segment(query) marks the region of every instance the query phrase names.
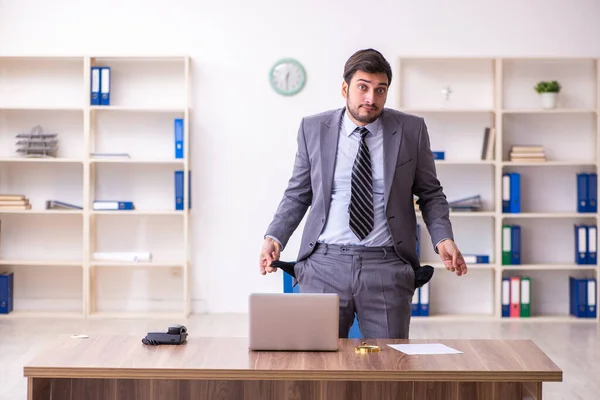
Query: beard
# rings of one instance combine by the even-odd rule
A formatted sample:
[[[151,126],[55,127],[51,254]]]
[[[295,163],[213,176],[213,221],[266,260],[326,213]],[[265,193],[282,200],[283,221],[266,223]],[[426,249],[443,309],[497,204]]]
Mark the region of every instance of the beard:
[[[372,110],[364,109],[360,105],[353,107],[350,105],[348,100],[347,105],[347,109],[350,113],[354,119],[363,123],[368,124],[374,122],[381,114],[382,110],[376,107]],[[362,109],[362,114],[360,113]]]

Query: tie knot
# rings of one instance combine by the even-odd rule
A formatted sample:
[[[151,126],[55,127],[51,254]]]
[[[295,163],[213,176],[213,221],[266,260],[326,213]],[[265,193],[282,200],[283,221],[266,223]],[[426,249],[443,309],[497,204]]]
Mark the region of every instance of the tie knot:
[[[369,131],[366,127],[358,127],[357,126],[356,131],[360,134],[361,138],[365,138]]]

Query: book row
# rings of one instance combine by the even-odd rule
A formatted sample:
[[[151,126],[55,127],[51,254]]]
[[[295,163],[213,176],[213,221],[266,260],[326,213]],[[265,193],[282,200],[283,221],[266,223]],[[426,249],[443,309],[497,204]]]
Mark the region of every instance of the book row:
[[[594,213],[598,212],[597,203],[597,173],[576,173],[577,185],[577,199],[576,210],[580,213]],[[503,173],[502,184],[502,213],[521,213],[521,175],[517,172]]]

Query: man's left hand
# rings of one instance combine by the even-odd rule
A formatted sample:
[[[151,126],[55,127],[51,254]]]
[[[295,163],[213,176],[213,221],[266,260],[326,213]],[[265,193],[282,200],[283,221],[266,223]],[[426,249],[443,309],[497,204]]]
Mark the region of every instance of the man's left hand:
[[[446,239],[439,243],[437,248],[440,256],[447,270],[454,272],[459,276],[463,275],[467,273],[467,266],[465,261],[460,251],[457,247],[454,241],[450,239]]]

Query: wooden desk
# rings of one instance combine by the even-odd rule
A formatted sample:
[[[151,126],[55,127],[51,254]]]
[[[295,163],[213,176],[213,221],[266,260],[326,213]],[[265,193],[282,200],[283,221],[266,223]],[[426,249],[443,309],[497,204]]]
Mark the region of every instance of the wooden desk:
[[[249,350],[247,338],[206,338],[190,336],[187,344],[176,346],[147,346],[141,343],[141,337],[109,335],[78,339],[64,337],[24,367],[24,374],[28,379],[29,400],[64,399],[140,400],[205,399],[265,400],[308,399],[338,400],[345,399],[441,399],[448,400],[471,399],[542,399],[542,382],[562,381],[562,371],[530,340],[368,340],[369,344],[379,344],[383,350],[378,353],[356,354],[354,349],[361,341],[354,339],[341,339],[339,352],[254,352]],[[464,353],[448,355],[407,355],[389,347],[387,343],[428,343],[443,343]]]

